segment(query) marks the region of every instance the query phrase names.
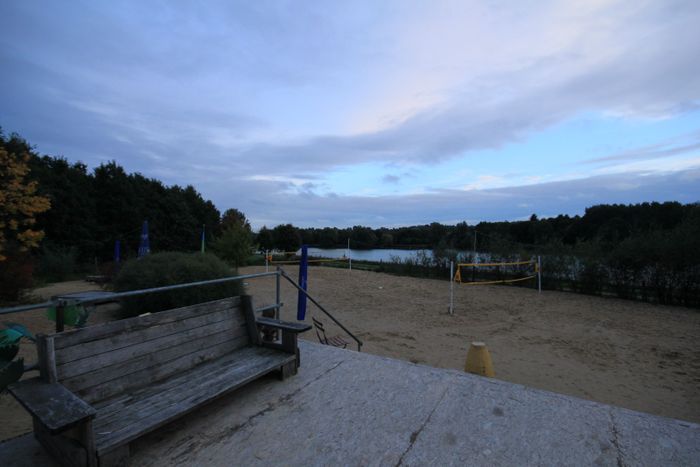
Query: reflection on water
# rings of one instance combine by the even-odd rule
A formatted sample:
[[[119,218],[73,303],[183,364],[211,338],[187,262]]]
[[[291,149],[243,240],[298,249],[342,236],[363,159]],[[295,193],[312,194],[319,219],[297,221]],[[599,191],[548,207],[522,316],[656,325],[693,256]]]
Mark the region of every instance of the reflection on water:
[[[432,258],[432,250],[425,249],[421,250],[393,249],[373,249],[367,250],[349,249],[349,255],[352,259],[368,261],[390,261],[394,258],[398,257],[402,260],[409,258],[416,258],[419,252],[424,252],[427,256]],[[342,258],[348,256],[348,250],[339,248],[332,249],[312,248],[308,248],[308,252],[309,256],[329,258]]]
[[[423,254],[428,258],[433,259],[433,251],[429,249],[350,249],[349,252],[350,257],[355,260],[380,262],[379,261],[389,262],[398,257],[402,261],[409,259],[416,259]],[[342,258],[348,256],[348,250],[343,248],[315,248],[309,247],[308,252],[309,256],[327,258]],[[489,260],[492,255],[481,253],[477,253],[477,261],[482,261]],[[461,251],[457,252],[461,261],[471,257],[471,252],[465,252]],[[296,254],[301,254],[299,249]]]

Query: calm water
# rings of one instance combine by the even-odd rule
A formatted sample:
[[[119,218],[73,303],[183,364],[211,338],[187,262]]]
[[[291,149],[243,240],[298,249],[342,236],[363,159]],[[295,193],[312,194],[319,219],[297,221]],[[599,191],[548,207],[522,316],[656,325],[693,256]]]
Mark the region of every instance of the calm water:
[[[416,258],[419,252],[423,252],[432,258],[432,250],[383,249],[376,249],[364,250],[350,249],[349,254],[352,259],[370,261],[391,261],[392,257],[398,257],[402,260],[409,258]],[[308,248],[308,256],[330,258],[342,258],[348,256],[348,250],[339,248],[334,249]]]
[[[397,257],[403,261],[410,258],[415,260],[421,252],[426,254],[428,258],[433,258],[433,251],[429,249],[361,249],[350,249],[350,258],[357,260],[372,261],[377,262],[381,261],[388,262]],[[342,258],[347,256],[349,250],[342,248],[333,248],[329,249],[321,248],[313,248],[309,247],[308,252],[309,256],[315,257],[332,258]],[[477,261],[488,261],[492,257],[487,253],[477,253]],[[468,258],[471,252],[458,252],[462,259]],[[297,254],[300,254],[301,250],[297,250]]]

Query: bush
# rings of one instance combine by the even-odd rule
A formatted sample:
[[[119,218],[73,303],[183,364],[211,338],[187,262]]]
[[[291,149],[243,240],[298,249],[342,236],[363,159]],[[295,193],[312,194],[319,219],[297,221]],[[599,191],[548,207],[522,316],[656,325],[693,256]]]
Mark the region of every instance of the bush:
[[[144,258],[131,260],[125,263],[114,283],[114,290],[118,292],[208,280],[236,275],[221,259],[212,254],[165,252],[148,255]],[[129,317],[149,312],[156,312],[233,296],[241,295],[243,288],[239,280],[222,284],[193,287],[180,290],[148,294],[122,300],[122,317]]]
[[[33,282],[33,263],[31,258],[27,253],[8,256],[4,261],[0,261],[0,302],[4,305],[8,305],[16,303],[22,298],[22,292],[32,286]]]
[[[44,245],[41,250],[37,266],[36,275],[45,281],[52,282],[56,282],[66,280],[77,271],[77,253],[75,248],[55,248],[48,245]]]

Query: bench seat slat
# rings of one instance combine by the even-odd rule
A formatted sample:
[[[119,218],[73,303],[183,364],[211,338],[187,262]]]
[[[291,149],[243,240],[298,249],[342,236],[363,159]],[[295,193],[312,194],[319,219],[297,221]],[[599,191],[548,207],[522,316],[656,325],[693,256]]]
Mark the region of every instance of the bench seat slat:
[[[246,328],[240,327],[240,333],[235,333],[228,329],[191,339],[184,343],[177,342],[170,346],[162,345],[148,353],[110,365],[105,366],[74,376],[66,378],[61,381],[64,386],[72,391],[76,392],[135,372],[171,361],[183,355],[231,340],[242,335]]]
[[[187,330],[179,333],[167,335],[108,352],[95,355],[91,358],[87,358],[57,366],[57,373],[59,381],[64,381],[83,374],[113,365],[132,360],[141,356],[184,343],[184,342],[212,335],[218,332],[227,331],[231,333],[232,337],[237,337],[247,332],[244,327],[230,320],[224,320]]]
[[[125,424],[123,410],[135,403],[139,403],[139,417],[142,418],[169,405],[171,399],[182,397],[182,391],[192,391],[195,385],[189,378],[184,378],[186,374],[174,375],[158,384],[158,398],[153,397],[153,389],[149,386],[141,388],[122,398],[101,406],[99,411],[102,415],[100,419],[101,427],[106,431],[112,430],[115,424],[121,426]],[[208,364],[199,366],[197,370],[197,377],[206,380],[218,378],[220,373],[233,374],[257,363],[243,358],[247,352],[238,353],[238,357],[232,362],[227,358],[221,360],[213,361]],[[183,378],[187,380],[183,389]]]
[[[89,327],[65,331],[54,335],[56,350],[104,338],[114,334],[145,329],[156,324],[164,324],[227,309],[236,308],[240,305],[240,297],[233,297],[225,299],[188,306],[144,316],[140,316]]]
[[[211,362],[201,365],[186,372],[141,389],[131,394],[131,398],[121,403],[105,406],[98,410],[98,415],[94,422],[95,440],[98,453],[103,454],[120,445],[124,444],[177,418],[216,398],[245,384],[260,376],[295,360],[295,355],[282,353],[261,347],[245,347]],[[194,380],[197,384],[189,384]]]
[[[91,402],[107,398],[119,393],[131,390],[137,387],[151,384],[175,374],[188,371],[198,365],[225,355],[247,344],[249,340],[247,335],[245,335],[184,355],[165,363],[148,368],[145,368],[125,376],[76,392],[79,396]]]
[[[137,331],[123,332],[117,333],[105,338],[95,340],[65,348],[56,353],[56,364],[60,365],[86,358],[92,360],[96,355],[103,354],[110,355],[113,351],[132,346],[136,344],[174,334],[190,329],[224,321],[234,321],[244,326],[245,322],[240,313],[232,313],[231,310],[225,309],[163,324],[156,324]]]

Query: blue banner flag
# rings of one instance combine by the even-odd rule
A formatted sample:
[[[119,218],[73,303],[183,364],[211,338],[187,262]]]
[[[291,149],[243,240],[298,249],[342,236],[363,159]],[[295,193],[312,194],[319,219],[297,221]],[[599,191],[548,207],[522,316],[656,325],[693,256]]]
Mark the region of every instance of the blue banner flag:
[[[299,285],[305,292],[307,289],[307,281],[308,259],[307,245],[302,245],[301,250],[301,259],[299,267]],[[297,320],[302,321],[305,319],[307,300],[306,294],[299,290],[298,297],[297,316]]]
[[[146,219],[143,223],[142,230],[138,252],[138,257],[140,258],[145,256],[150,253],[150,246],[148,228],[148,222]]]

